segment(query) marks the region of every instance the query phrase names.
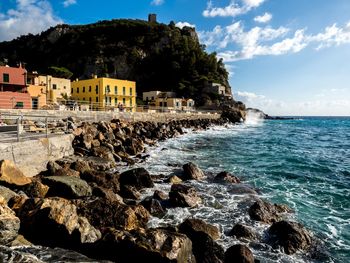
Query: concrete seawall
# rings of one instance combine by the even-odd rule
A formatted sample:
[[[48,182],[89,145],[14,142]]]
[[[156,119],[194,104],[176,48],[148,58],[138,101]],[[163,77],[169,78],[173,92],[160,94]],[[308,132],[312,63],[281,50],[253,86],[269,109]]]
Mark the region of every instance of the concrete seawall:
[[[74,152],[72,147],[72,143],[74,136],[70,134],[71,135],[63,135],[55,137],[45,138],[40,139],[36,140],[31,140],[22,142],[10,143],[0,143],[0,160],[12,160],[17,166],[26,176],[31,177],[36,175],[42,171],[46,170],[46,166],[48,161],[52,160],[56,160],[66,156],[71,156]]]

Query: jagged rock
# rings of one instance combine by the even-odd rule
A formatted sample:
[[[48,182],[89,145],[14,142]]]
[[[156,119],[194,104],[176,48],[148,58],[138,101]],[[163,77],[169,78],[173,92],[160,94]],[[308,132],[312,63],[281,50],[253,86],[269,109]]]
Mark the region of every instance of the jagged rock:
[[[187,163],[188,164],[183,165],[184,174],[183,176],[185,180],[200,180],[204,178],[205,176],[203,171],[195,164],[191,162]]]
[[[176,207],[178,206],[181,207],[193,207],[197,206],[201,203],[201,199],[198,195],[195,189],[195,188],[181,184],[173,184],[169,193],[169,199],[171,204]]]
[[[114,164],[108,160],[103,158],[92,156],[90,156],[85,159],[88,163],[91,168],[91,169],[95,170],[104,171],[108,170],[114,167]]]
[[[155,190],[153,195],[153,199],[154,198],[160,201],[165,201],[167,198],[168,200],[168,198],[167,194],[159,190]]]
[[[92,152],[95,157],[99,157],[107,160],[113,163],[115,162],[114,156],[112,150],[107,147],[103,146],[99,146],[101,147],[97,147],[93,148]]]
[[[17,236],[18,235],[18,231],[20,227],[20,220],[15,214],[15,212],[10,209],[7,205],[7,201],[2,197],[0,197],[0,245],[6,245],[13,241]]]
[[[304,226],[299,223],[286,221],[280,221],[272,224],[272,225],[268,230],[269,237],[268,238],[268,242],[274,247],[283,247],[285,254],[293,254],[299,250],[304,250],[310,247],[312,240],[311,234],[304,228]]]
[[[262,200],[258,200],[249,208],[248,212],[250,216],[250,218],[254,220],[259,221],[266,223],[272,223],[277,221],[281,219],[281,213],[285,212],[289,212],[292,211],[285,206],[283,206],[274,204],[274,205]]]
[[[215,176],[214,181],[216,183],[231,183],[235,184],[240,183],[240,179],[237,177],[225,171],[223,172],[221,172]]]
[[[51,197],[53,198],[37,199],[28,199],[17,212],[17,214],[21,220],[21,230],[23,233],[29,240],[39,244],[51,246],[61,246],[66,247],[78,245],[82,243],[92,243],[100,239],[101,233],[92,226],[86,218],[78,216],[76,206],[68,200],[58,197]]]
[[[94,186],[92,190],[92,194],[93,196],[105,198],[110,200],[113,202],[122,203],[124,202],[122,197],[111,190],[109,189],[97,186]]]
[[[1,161],[0,162],[0,183],[11,186],[22,186],[31,183],[31,179],[25,176],[15,165],[12,161],[8,160],[3,160]]]
[[[253,254],[250,249],[246,246],[245,245],[237,244],[238,245],[234,245],[227,249],[226,253],[225,251],[224,263],[254,263],[254,258]]]
[[[50,175],[54,175],[58,170],[62,169],[62,168],[59,164],[54,161],[49,161],[47,164],[47,171],[48,173],[46,174]]]
[[[50,187],[47,196],[56,196],[68,198],[80,198],[82,197],[91,196],[92,192],[91,187],[87,183],[87,182],[81,179],[76,177],[66,176],[53,176],[47,177],[42,178],[42,182]]]
[[[131,234],[127,232],[114,229],[109,229],[105,236],[91,248],[89,250],[90,256],[114,261],[115,262],[148,262],[171,263],[196,263],[192,253],[192,244],[189,238],[182,234],[162,229],[152,229],[148,230],[144,233],[140,232]]]
[[[221,117],[221,118],[226,119],[233,123],[238,123],[245,119],[245,114],[246,116],[245,109],[240,109],[236,107],[225,107],[222,112]]]
[[[178,176],[174,175],[170,177],[165,181],[168,183],[174,184],[178,184],[182,182],[182,181]]]
[[[81,174],[81,178],[89,183],[94,183],[99,186],[105,188],[111,189],[113,192],[118,193],[120,189],[119,180],[119,174],[116,173],[114,174],[106,172],[93,170],[88,170]]]
[[[258,194],[255,189],[253,189],[250,185],[242,184],[233,184],[229,185],[228,193],[236,195],[256,195]]]
[[[150,196],[151,197],[147,197],[143,200],[142,200],[140,204],[148,210],[151,215],[159,217],[163,217],[166,212],[162,206],[160,201]]]
[[[83,173],[91,170],[91,168],[88,162],[84,160],[79,159],[77,160],[71,164],[70,168],[76,171],[80,173],[78,174],[83,174]]]
[[[0,198],[3,197],[7,203],[12,197],[13,197],[17,195],[15,192],[3,186],[0,186]]]
[[[148,171],[143,168],[134,168],[136,169],[129,170],[120,174],[120,176],[119,181],[121,185],[127,185],[136,187],[138,189],[146,188],[150,188],[154,186],[152,179]]]
[[[66,176],[79,177],[79,172],[75,170],[68,168],[70,167],[65,167],[60,169],[59,169],[54,172],[56,173],[50,174],[48,175],[50,176]]]
[[[44,198],[48,192],[49,191],[49,187],[48,186],[41,183],[40,181],[36,180],[31,183],[21,188],[22,191],[25,192],[26,195],[31,198]]]
[[[209,224],[202,220],[198,219],[186,219],[179,227],[180,232],[186,233],[193,232],[203,232],[207,234],[214,240],[216,240],[220,238],[220,233],[219,229],[215,226]]]
[[[33,244],[27,240],[25,239],[23,235],[17,235],[17,236],[10,244],[11,247],[16,246],[32,246]]]
[[[122,185],[119,193],[120,195],[121,196],[126,199],[138,200],[141,196],[140,192],[135,188],[137,187],[126,185]]]
[[[257,237],[255,232],[250,228],[241,224],[236,224],[230,231],[228,234],[228,236],[234,236],[238,239],[243,238],[250,240],[254,240]]]
[[[106,198],[99,198],[92,200],[76,200],[75,202],[78,208],[79,215],[86,217],[92,225],[99,229],[108,227],[121,228],[128,231],[140,228],[144,228],[149,219],[150,215],[144,207],[140,205],[132,206],[128,206],[122,203],[118,203],[114,200],[110,200]]]
[[[179,231],[187,236],[191,239],[193,248],[193,253],[196,259],[196,262],[215,263],[222,263],[224,256],[224,249],[214,241],[213,236],[215,239],[219,238],[220,234],[218,230],[215,226],[210,225],[201,220],[195,219],[186,219],[179,227]]]

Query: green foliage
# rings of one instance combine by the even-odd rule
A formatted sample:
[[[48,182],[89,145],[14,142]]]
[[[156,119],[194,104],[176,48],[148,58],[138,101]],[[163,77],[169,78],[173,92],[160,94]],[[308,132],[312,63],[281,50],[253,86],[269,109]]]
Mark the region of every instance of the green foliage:
[[[0,43],[0,57],[5,57],[14,62],[19,61],[26,61],[29,70],[36,70],[43,74],[53,71],[60,76],[78,78],[90,78],[93,74],[137,81],[137,93],[141,95],[143,91],[153,90],[176,91],[179,97],[191,97],[200,102],[203,95],[203,88],[210,82],[217,82],[228,86],[228,75],[222,60],[218,60],[215,53],[209,54],[205,51],[205,46],[200,44],[194,29],[189,28],[179,29],[172,22],[168,25],[137,20],[124,20],[101,21],[89,25],[77,26],[61,25],[50,29],[36,36],[25,36],[9,42]],[[37,57],[46,57],[42,60],[38,60]]]
[[[50,67],[49,68],[49,74],[55,77],[62,78],[70,79],[73,75],[73,73],[66,68],[64,67],[60,67],[52,66]]]

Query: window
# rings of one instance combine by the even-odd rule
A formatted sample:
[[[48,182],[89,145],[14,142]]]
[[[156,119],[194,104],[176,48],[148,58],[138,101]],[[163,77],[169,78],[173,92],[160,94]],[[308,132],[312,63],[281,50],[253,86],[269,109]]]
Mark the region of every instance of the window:
[[[98,102],[98,97],[96,97],[96,102]]]
[[[118,87],[116,86],[115,85],[114,90],[115,95],[117,95],[118,91]]]
[[[118,105],[118,101],[116,97],[115,99],[115,103],[114,101],[115,105]]]
[[[66,86],[62,87],[65,89],[66,89]]]
[[[111,86],[107,85],[105,91],[107,94],[110,93],[110,87]]]
[[[85,93],[85,87],[84,85],[82,92]]]
[[[126,101],[125,97],[124,99],[123,97],[123,103],[125,106]]]
[[[153,102],[154,98],[152,95],[152,100]]]
[[[92,88],[91,90],[91,86],[89,86],[89,92],[91,92]]]
[[[123,87],[123,94],[125,97],[126,93],[126,89],[127,88]]]
[[[10,82],[9,78],[9,74],[5,73],[3,73],[3,82],[9,83]]]
[[[132,102],[132,98],[130,98],[130,107],[132,107],[133,103]]]
[[[167,102],[164,102],[164,107],[167,107]]]
[[[73,88],[71,88],[71,94],[73,94]]]
[[[130,88],[130,96],[132,96],[132,88]]]
[[[97,84],[95,90],[96,94],[100,93],[99,92],[99,88]]]
[[[92,98],[90,96],[89,100],[90,104],[92,102]]]
[[[77,93],[79,93],[79,87],[77,87]]]
[[[57,89],[57,85],[55,84],[52,85],[53,90],[56,90]]]
[[[83,98],[83,101],[85,101],[85,98]]]
[[[148,99],[150,98],[146,97],[146,101],[150,100]]]
[[[163,102],[161,102],[159,104],[161,108],[163,106]]]
[[[179,107],[179,102],[176,102],[176,107]]]

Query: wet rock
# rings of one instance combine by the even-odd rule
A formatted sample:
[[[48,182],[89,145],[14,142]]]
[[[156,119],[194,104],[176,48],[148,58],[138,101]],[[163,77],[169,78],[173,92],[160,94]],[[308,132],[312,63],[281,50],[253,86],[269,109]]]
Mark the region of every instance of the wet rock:
[[[138,200],[141,196],[141,194],[137,189],[136,187],[127,185],[122,185],[119,193],[121,197],[125,198],[126,199]]]
[[[209,224],[202,220],[198,219],[186,219],[179,227],[180,232],[186,233],[199,232],[203,232],[207,234],[214,240],[216,240],[220,238],[220,233],[219,229],[215,226]]]
[[[214,181],[216,183],[230,183],[235,184],[240,183],[240,179],[237,177],[225,171],[223,172],[221,172],[215,176]]]
[[[168,183],[174,184],[178,184],[182,182],[182,181],[178,176],[174,175],[172,176],[171,176],[165,181]]]
[[[43,184],[39,181],[38,180],[34,180],[33,182],[21,188],[22,191],[25,192],[26,195],[31,198],[44,198],[48,192],[49,191],[49,187],[48,186]]]
[[[33,244],[27,240],[25,239],[23,235],[17,235],[17,236],[10,244],[11,247],[16,246],[32,246]]]
[[[119,180],[119,174],[116,173],[114,174],[106,172],[93,170],[88,170],[81,174],[80,178],[90,183],[94,183],[99,186],[105,188],[111,189],[113,192],[118,193],[120,189]]]
[[[15,214],[15,212],[10,209],[7,205],[7,201],[2,197],[0,197],[0,245],[6,245],[13,241],[17,236],[18,235],[18,231],[20,227],[20,220]]]
[[[22,186],[30,183],[31,179],[25,176],[15,165],[12,161],[8,160],[3,160],[1,161],[0,162],[0,182],[1,184],[5,184],[7,186]]]
[[[48,173],[46,174],[50,175],[54,175],[58,170],[62,169],[62,168],[59,164],[54,161],[49,161],[47,164],[47,171]]]
[[[134,168],[136,169],[129,170],[120,174],[120,177],[119,181],[121,185],[126,185],[133,186],[139,190],[139,189],[146,188],[150,188],[154,186],[152,179],[148,171],[143,168]]]
[[[240,109],[237,107],[232,107],[226,106],[223,110],[221,116],[222,119],[226,119],[233,123],[238,123],[245,119],[245,109]]]
[[[267,202],[262,200],[258,200],[249,208],[248,212],[250,216],[250,218],[254,220],[259,221],[266,223],[272,223],[277,221],[281,219],[282,216],[281,213],[287,211],[287,210],[286,206],[277,205],[275,204],[271,204]],[[292,211],[289,208],[288,211]]]
[[[253,254],[250,249],[246,246],[245,245],[237,244],[238,245],[234,245],[227,249],[226,253],[225,251],[224,263],[254,263],[254,258]]]
[[[88,163],[91,169],[95,170],[104,171],[108,170],[114,167],[114,164],[108,160],[103,158],[91,156],[90,156],[85,159]]]
[[[176,207],[178,206],[181,207],[193,207],[197,206],[201,203],[201,199],[198,195],[195,189],[195,188],[181,184],[173,184],[169,193],[169,199],[171,204]]]
[[[148,210],[151,215],[158,217],[163,217],[166,212],[162,206],[160,201],[152,197],[147,197],[143,200],[142,200],[140,204]]]
[[[93,196],[105,198],[111,200],[112,202],[123,203],[123,199],[122,197],[111,190],[109,189],[97,186],[94,186],[92,192],[92,194]]]
[[[201,220],[195,219],[186,219],[179,227],[179,231],[187,236],[191,239],[193,248],[193,253],[196,259],[196,262],[216,263],[222,263],[224,256],[224,249],[214,241],[213,237],[217,239],[220,235],[218,229],[214,226],[208,224]]]
[[[184,165],[183,166],[184,174],[183,176],[185,180],[200,180],[204,178],[205,176],[203,171],[195,164],[191,162]]]
[[[50,187],[47,196],[56,196],[68,198],[80,198],[82,197],[91,196],[92,192],[91,187],[87,183],[87,182],[81,179],[76,177],[66,176],[53,176],[47,177],[42,178],[42,182]]]
[[[140,228],[145,228],[151,214],[141,205],[129,206],[122,203],[115,202],[115,200],[111,200],[106,198],[95,198],[97,199],[85,200],[76,200],[75,203],[77,206],[79,215],[86,217],[92,225],[99,229],[101,229],[109,227],[120,228],[128,231]]]
[[[55,171],[56,172],[50,175],[51,176],[64,176],[79,177],[79,172],[75,170],[69,168],[69,167],[66,167],[59,169]]]
[[[5,199],[6,203],[13,197],[17,195],[14,191],[10,190],[10,189],[3,186],[0,186],[0,198],[3,197]]]
[[[272,225],[268,230],[269,237],[268,238],[268,242],[274,247],[283,247],[285,254],[293,254],[299,250],[304,250],[310,247],[312,240],[311,234],[299,223],[287,221],[280,221],[272,224]]]
[[[230,194],[239,195],[256,195],[258,194],[251,186],[243,184],[232,184],[231,186],[230,184],[228,191]]]
[[[228,234],[228,236],[234,236],[238,239],[244,238],[245,239],[252,240],[256,239],[257,236],[255,232],[250,228],[241,224],[236,224],[230,231]]]
[[[112,150],[107,147],[103,146],[99,146],[101,147],[97,147],[93,148],[92,152],[93,156],[102,158],[114,163],[115,161],[112,151]]]
[[[165,193],[159,190],[155,190],[153,195],[153,199],[154,198],[160,201],[164,201],[168,199],[168,195]]]
[[[105,236],[91,248],[89,250],[91,256],[97,257],[116,262],[149,262],[172,263],[195,263],[195,261],[192,252],[192,245],[190,239],[184,235],[163,229],[152,229],[142,233],[140,232],[131,234],[127,232],[114,229],[109,229]]]
[[[21,230],[28,239],[38,244],[52,246],[73,247],[82,243],[92,243],[96,241],[101,237],[101,233],[93,227],[90,224],[86,218],[78,216],[76,206],[68,200],[57,197],[51,197],[53,198],[39,199],[28,199],[18,211],[17,214],[21,220]]]
[[[80,173],[78,174],[83,174],[83,173],[91,170],[91,168],[88,162],[84,160],[79,159],[77,160],[71,164],[70,168],[78,172]]]

